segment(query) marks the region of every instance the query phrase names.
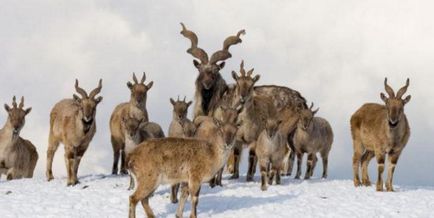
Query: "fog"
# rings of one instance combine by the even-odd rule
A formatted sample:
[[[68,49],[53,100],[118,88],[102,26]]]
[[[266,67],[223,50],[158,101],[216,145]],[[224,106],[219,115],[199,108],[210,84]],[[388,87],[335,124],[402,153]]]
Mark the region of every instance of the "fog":
[[[383,81],[387,76],[392,87],[396,90],[403,86],[406,78],[410,78],[410,86],[407,94],[412,94],[412,99],[405,109],[412,131],[410,140],[400,158],[396,171],[395,184],[432,185],[434,164],[433,136],[434,120],[430,115],[434,105],[432,100],[434,77],[434,18],[432,1],[356,1],[350,0],[319,2],[311,0],[297,1],[199,1],[171,1],[167,0],[151,1],[54,1],[50,0],[32,1],[3,0],[0,10],[0,101],[10,104],[13,95],[25,96],[27,106],[34,108],[27,118],[21,136],[31,140],[37,147],[40,156],[35,176],[44,177],[50,111],[52,106],[63,98],[72,98],[74,79],[79,78],[81,86],[88,90],[95,88],[100,77],[104,80],[101,94],[104,98],[97,110],[97,132],[81,163],[79,174],[110,173],[113,158],[108,125],[110,115],[116,105],[129,99],[129,90],[125,84],[132,78],[132,73],[147,73],[147,81],[154,81],[154,85],[148,94],[147,104],[150,120],[160,123],[166,131],[171,118],[170,97],[185,96],[192,100],[197,72],[192,63],[193,57],[185,52],[191,43],[180,34],[181,27],[178,23],[183,22],[199,36],[199,45],[210,53],[221,48],[224,38],[246,28],[242,43],[231,47],[232,58],[226,61],[226,66],[221,72],[228,83],[233,83],[230,72],[239,68],[239,64],[243,59],[247,68],[255,67],[255,73],[262,74],[258,84],[270,84],[283,85],[300,91],[307,100],[320,107],[318,115],[329,120],[335,133],[335,139],[329,161],[329,178],[352,179],[351,159],[352,147],[349,126],[349,120],[352,113],[365,102],[381,103],[380,92],[384,92]],[[62,147],[57,153],[54,164],[54,177],[66,176]],[[371,163],[371,179],[376,179],[375,158]],[[6,111],[0,112],[0,123],[4,123],[7,117]]]

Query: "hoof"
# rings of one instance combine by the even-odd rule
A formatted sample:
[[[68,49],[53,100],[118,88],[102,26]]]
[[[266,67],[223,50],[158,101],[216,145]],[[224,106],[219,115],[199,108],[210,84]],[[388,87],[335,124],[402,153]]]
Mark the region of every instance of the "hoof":
[[[171,203],[173,204],[177,204],[178,203],[178,199],[171,199]]]
[[[248,182],[253,182],[254,181],[253,177],[249,176],[246,178],[247,183]]]
[[[120,171],[120,174],[123,175],[128,175],[128,171],[124,169]]]
[[[370,186],[372,185],[370,181],[368,180],[364,180],[366,181],[362,181],[362,185],[365,186],[369,187]]]
[[[354,180],[354,186],[357,187],[361,186],[361,184],[360,180]]]
[[[231,175],[233,176],[229,177],[230,180],[239,179],[239,175]]]
[[[267,186],[261,186],[261,190],[263,191],[267,191]]]
[[[50,181],[54,179],[54,177],[52,176],[48,176],[47,179],[47,181]]]

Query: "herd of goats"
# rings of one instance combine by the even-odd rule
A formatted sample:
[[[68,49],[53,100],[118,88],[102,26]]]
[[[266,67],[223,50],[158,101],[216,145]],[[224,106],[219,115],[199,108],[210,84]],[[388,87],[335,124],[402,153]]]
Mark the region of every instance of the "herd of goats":
[[[154,217],[148,201],[158,186],[165,183],[171,185],[171,203],[178,203],[177,194],[180,190],[179,206],[176,212],[177,217],[181,217],[186,200],[190,194],[192,204],[191,217],[196,217],[196,210],[201,184],[208,181],[211,186],[222,185],[222,174],[225,167],[232,174],[231,179],[239,179],[239,166],[243,148],[249,148],[248,160],[247,181],[253,180],[257,165],[259,165],[261,177],[261,190],[267,190],[267,184],[281,184],[281,175],[291,175],[293,162],[297,156],[296,179],[300,178],[303,155],[307,153],[307,165],[304,179],[309,179],[313,174],[317,161],[317,152],[321,156],[323,167],[322,179],[327,177],[328,155],[331,149],[333,138],[332,128],[325,119],[315,116],[319,109],[313,110],[313,104],[309,107],[300,93],[287,87],[271,85],[255,85],[261,76],[253,74],[253,69],[246,70],[242,61],[239,72],[231,71],[235,84],[228,85],[219,72],[226,65],[224,61],[232,56],[229,52],[229,47],[242,42],[240,36],[244,34],[244,29],[224,40],[222,49],[212,54],[210,59],[204,50],[198,47],[198,39],[195,33],[189,30],[181,23],[183,36],[191,41],[191,47],[186,51],[195,58],[193,62],[199,73],[197,77],[192,119],[186,118],[192,101],[170,99],[173,109],[173,119],[170,125],[167,138],[158,123],[150,122],[146,108],[147,92],[151,89],[153,82],[145,84],[146,76],[144,72],[140,82],[133,73],[133,83],[128,81],[127,85],[131,92],[130,100],[117,106],[114,110],[110,120],[111,139],[114,155],[112,174],[131,174],[130,189],[135,189],[129,200],[129,217],[135,217],[135,207],[140,200],[148,217]],[[410,101],[411,96],[403,97],[409,85],[409,81],[395,94],[385,78],[384,85],[387,96],[381,92],[381,98],[386,104],[366,103],[351,116],[351,128],[354,152],[353,157],[354,186],[371,186],[368,174],[368,163],[375,155],[378,165],[377,191],[383,191],[383,175],[386,153],[388,162],[387,179],[385,185],[387,191],[393,191],[392,180],[396,163],[410,136],[409,124],[404,113],[404,105]],[[53,179],[52,166],[54,155],[60,143],[64,144],[68,186],[78,184],[77,172],[80,162],[96,131],[95,119],[97,106],[102,100],[101,96],[97,97],[102,88],[102,80],[96,88],[89,93],[80,87],[76,79],[74,88],[79,95],[74,94],[72,99],[63,99],[54,106],[50,114],[50,128],[47,155],[46,176],[49,181]],[[34,145],[19,135],[31,108],[24,109],[24,97],[18,105],[15,96],[11,106],[4,104],[9,117],[0,132],[0,176],[5,173],[7,180],[22,178],[31,178],[38,158],[38,154]],[[362,172],[362,179],[358,178],[360,167]]]

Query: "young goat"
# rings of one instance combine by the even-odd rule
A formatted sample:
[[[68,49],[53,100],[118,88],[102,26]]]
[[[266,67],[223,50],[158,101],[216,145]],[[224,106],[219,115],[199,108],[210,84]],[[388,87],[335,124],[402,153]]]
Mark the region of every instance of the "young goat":
[[[281,184],[281,180],[280,175],[284,159],[288,156],[289,148],[287,141],[287,136],[281,132],[280,126],[282,121],[274,119],[269,119],[266,124],[266,126],[259,136],[255,148],[255,152],[258,158],[261,174],[261,190],[267,190],[267,181],[271,186],[275,175],[276,184]]]
[[[155,217],[149,205],[149,199],[160,184],[167,183],[172,184],[181,183],[181,187],[182,193],[176,215],[178,217],[182,217],[183,209],[186,201],[189,194],[191,194],[192,206],[190,217],[195,218],[196,217],[199,192],[202,183],[210,180],[224,165],[232,148],[232,142],[235,136],[237,129],[235,123],[222,123],[215,121],[217,126],[212,137],[207,140],[174,138],[155,139],[143,142],[131,154],[129,160],[129,167],[131,174],[135,180],[136,189],[129,199],[130,204],[129,211],[129,217],[134,218],[137,204],[140,200],[148,217]]]
[[[153,80],[146,85],[144,83],[146,79],[146,75],[144,72],[140,83],[137,79],[135,74],[133,74],[133,78],[134,84],[130,82],[127,83],[127,87],[130,89],[131,93],[130,101],[123,103],[119,104],[114,110],[111,116],[110,121],[111,141],[113,149],[114,154],[114,158],[112,170],[112,174],[118,174],[118,163],[121,158],[121,166],[120,173],[125,174],[127,173],[125,163],[125,140],[123,132],[122,119],[126,118],[133,117],[139,120],[148,121],[148,113],[146,107],[147,93],[151,88],[153,84]]]
[[[95,119],[97,106],[102,100],[102,96],[95,98],[97,94],[99,94],[102,88],[102,80],[99,81],[99,85],[88,95],[86,91],[79,87],[78,80],[76,80],[75,85],[76,92],[80,94],[81,98],[74,94],[72,99],[63,99],[54,106],[50,114],[50,124],[49,143],[47,153],[47,163],[46,174],[48,181],[53,180],[52,165],[54,155],[60,143],[63,143],[65,147],[65,160],[67,172],[67,186],[74,185],[78,183],[77,175],[79,164],[93,137],[96,131],[96,123]]]
[[[184,97],[183,101],[180,101],[178,96],[177,102],[170,97],[170,101],[173,106],[173,116],[172,120],[170,124],[168,133],[169,137],[178,138],[186,138],[193,137],[196,131],[196,127],[191,120],[187,118],[188,110],[189,107],[192,103],[192,101],[186,102]],[[171,203],[178,203],[177,195],[179,188],[180,184],[176,184],[171,186]]]
[[[411,99],[410,95],[402,99],[409,85],[409,78],[406,82],[406,85],[399,90],[396,95],[391,87],[387,83],[387,77],[384,82],[385,89],[389,97],[387,97],[381,92],[381,99],[384,101],[385,105],[370,103],[365,104],[352,115],[351,120],[351,128],[354,152],[353,159],[354,185],[358,186],[362,185],[369,186],[371,185],[368,174],[368,165],[370,160],[375,156],[377,160],[378,168],[378,175],[376,187],[376,191],[383,191],[383,184],[382,175],[384,168],[385,156],[388,155],[388,172],[386,186],[386,191],[394,191],[392,183],[395,167],[402,151],[407,143],[410,136],[410,128],[404,111],[404,107]],[[359,175],[359,168],[361,163],[362,173],[362,182],[360,182]]]
[[[294,149],[297,156],[297,168],[296,179],[299,179],[301,175],[301,166],[303,158],[304,153],[308,153],[307,168],[304,179],[309,179],[313,174],[314,169],[316,165],[317,159],[316,154],[319,152],[321,156],[323,165],[323,171],[322,178],[327,178],[328,159],[328,155],[330,151],[333,140],[333,134],[332,129],[328,122],[324,119],[320,117],[313,117],[318,112],[319,108],[312,112],[313,102],[309,109],[304,109],[299,112],[299,118],[293,139],[294,145]]]
[[[31,108],[24,109],[24,97],[22,97],[19,106],[17,107],[15,95],[13,98],[12,107],[5,104],[5,108],[8,113],[8,118],[4,127],[0,131],[0,178],[2,174],[6,174],[7,180],[18,179],[23,177],[28,178],[32,178],[33,174],[38,158],[38,154],[34,145],[30,141],[20,137],[20,132],[25,123],[25,117],[31,110]]]
[[[154,138],[164,138],[165,136],[162,130],[161,126],[156,123],[152,122],[145,122],[142,120],[138,120],[134,118],[122,118],[122,122],[125,140],[125,146],[124,150],[125,154],[125,160],[128,161],[129,155],[137,146],[139,144],[146,140]],[[132,178],[130,178],[130,185],[129,190],[132,190],[134,186],[134,182]]]
[[[195,132],[195,126],[191,120],[187,118],[188,109],[189,107],[192,103],[192,101],[186,102],[184,97],[183,101],[179,101],[179,97],[176,102],[171,98],[170,97],[170,101],[173,106],[173,116],[172,120],[170,124],[168,133],[169,137],[185,138],[186,137],[193,137]]]

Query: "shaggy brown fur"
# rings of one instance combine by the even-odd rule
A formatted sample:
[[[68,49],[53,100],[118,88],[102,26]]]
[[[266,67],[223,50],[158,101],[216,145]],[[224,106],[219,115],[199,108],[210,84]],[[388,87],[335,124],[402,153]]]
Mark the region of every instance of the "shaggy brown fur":
[[[206,116],[202,116],[195,118],[194,122],[197,127],[197,132],[196,130],[195,138],[206,140],[213,137],[217,128],[216,123],[215,125],[214,118],[223,123],[236,123],[238,128],[242,123],[237,121],[237,117],[242,110],[242,106],[237,106],[237,108],[233,108],[224,106],[220,106],[218,112],[219,110],[219,115],[213,118]],[[214,178],[210,180],[210,186],[213,187],[217,186],[222,186],[222,177],[224,166],[218,172]]]
[[[236,82],[235,99],[239,100],[243,105],[243,111],[238,118],[242,123],[237,134],[236,143],[234,147],[234,171],[231,178],[239,178],[239,163],[243,144],[247,144],[252,147],[259,135],[265,127],[267,120],[276,116],[276,109],[271,99],[263,96],[256,96],[253,90],[254,84],[259,80],[260,76],[258,75],[252,78],[253,68],[246,73],[243,62],[240,64],[240,71],[241,75],[239,77],[233,70],[232,75]],[[254,149],[249,149],[249,163],[247,175],[247,181],[253,181],[253,177],[256,170],[256,163],[257,161]]]
[[[297,156],[297,173],[295,178],[299,180],[301,173],[301,166],[304,153],[308,154],[306,173],[304,179],[309,179],[313,175],[314,169],[316,165],[317,159],[317,153],[320,153],[323,165],[323,171],[322,178],[327,178],[328,160],[328,155],[331,149],[333,141],[333,134],[332,129],[329,123],[324,119],[320,117],[313,117],[318,111],[319,109],[312,111],[313,103],[312,103],[311,107],[300,111],[300,117],[297,124],[297,128],[294,135],[293,139],[294,143],[294,149]]]
[[[97,105],[102,101],[102,96],[95,98],[102,88],[102,80],[99,81],[99,85],[88,95],[86,91],[79,87],[77,79],[75,85],[76,92],[80,94],[81,98],[74,94],[72,99],[63,99],[54,106],[50,114],[50,124],[49,143],[47,153],[47,163],[46,174],[48,181],[53,180],[52,165],[54,155],[60,143],[63,143],[65,147],[65,160],[68,178],[67,181],[67,185],[74,185],[78,183],[77,175],[79,164],[93,137],[96,131],[96,121],[95,123],[96,109]]]
[[[5,125],[0,131],[0,178],[2,174],[6,174],[7,180],[18,179],[23,177],[28,178],[32,178],[33,174],[38,158],[38,154],[34,145],[28,140],[24,139],[19,136],[21,130],[24,126],[25,122],[25,117],[31,110],[31,108],[24,109],[24,97],[21,98],[21,102],[17,108],[17,106],[15,95],[13,98],[12,108],[5,103],[5,108],[8,113],[8,118]]]
[[[236,134],[237,128],[234,124],[228,123],[221,124],[216,120],[218,128],[213,137],[207,140],[175,138],[155,139],[143,142],[130,156],[129,164],[129,168],[133,177],[136,181],[136,189],[130,197],[129,217],[134,218],[137,204],[140,200],[148,217],[155,217],[149,205],[149,199],[160,184],[167,183],[171,184],[182,183],[182,193],[176,215],[181,218],[185,203],[189,194],[191,194],[192,208],[191,217],[196,218],[199,192],[202,183],[210,180],[224,164],[232,148],[231,144]],[[142,158],[145,156],[149,158]]]
[[[194,118],[204,115],[207,116],[212,115],[214,110],[216,109],[221,98],[227,87],[226,84],[219,71],[224,67],[225,63],[224,61],[232,56],[229,52],[229,47],[242,42],[240,36],[246,32],[244,30],[240,30],[237,35],[231,36],[225,39],[222,50],[215,52],[209,59],[207,53],[202,49],[198,47],[198,39],[195,33],[187,29],[181,22],[182,28],[181,34],[191,41],[191,47],[186,51],[189,53],[195,58],[201,61],[193,60],[194,66],[199,70],[199,74],[196,80],[196,91],[195,95]]]
[[[384,170],[384,164],[387,153],[388,157],[388,173],[386,183],[386,191],[393,191],[393,177],[396,164],[402,151],[407,143],[410,136],[410,128],[404,110],[404,106],[410,101],[411,97],[410,95],[402,99],[409,85],[409,78],[406,82],[406,85],[399,90],[396,95],[391,87],[387,83],[387,77],[384,82],[385,87],[388,97],[381,93],[381,99],[384,101],[385,105],[370,103],[365,104],[352,115],[351,120],[351,128],[354,152],[353,158],[354,186],[364,185],[369,187],[371,183],[368,174],[368,165],[370,160],[375,156],[378,164],[378,175],[376,187],[376,191],[383,191],[383,185],[382,174]],[[362,171],[362,182],[360,182],[359,173],[360,163]]]
[[[133,74],[133,79],[134,83],[128,82],[127,85],[131,92],[130,102],[120,103],[114,110],[111,116],[110,121],[111,141],[113,149],[114,154],[114,158],[112,170],[112,174],[118,174],[118,164],[120,158],[121,160],[121,164],[120,173],[125,174],[127,173],[125,163],[125,140],[123,132],[124,132],[123,127],[121,123],[123,118],[124,119],[132,117],[138,120],[141,120],[145,122],[149,120],[147,111],[146,106],[147,97],[147,93],[151,88],[153,84],[153,80],[146,85],[144,83],[146,79],[146,75],[144,72],[140,83],[137,79],[135,74]]]
[[[281,184],[280,172],[281,172],[283,162],[289,151],[289,147],[287,143],[287,136],[281,130],[281,121],[274,119],[269,119],[266,124],[266,128],[262,131],[257,140],[255,148],[255,152],[258,158],[261,174],[261,190],[267,190],[267,182],[271,185],[275,177],[276,184]]]

